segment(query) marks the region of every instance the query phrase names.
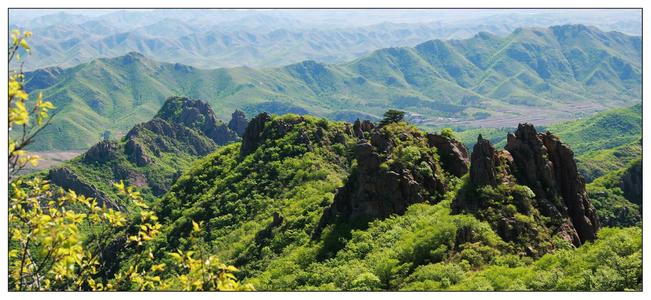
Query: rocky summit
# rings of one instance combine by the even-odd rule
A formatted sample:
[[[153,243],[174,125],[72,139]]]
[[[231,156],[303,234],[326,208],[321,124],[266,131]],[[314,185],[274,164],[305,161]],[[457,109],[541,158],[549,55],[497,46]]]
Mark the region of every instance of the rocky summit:
[[[239,136],[242,137],[248,125],[248,121],[245,116],[244,112],[243,112],[239,110],[235,110],[232,115],[230,121],[228,125],[228,128],[233,131]]]
[[[595,239],[600,224],[594,208],[586,193],[584,180],[577,171],[573,153],[570,148],[551,133],[537,133],[532,124],[520,124],[515,132],[508,134],[505,150],[497,151],[488,141],[479,136],[471,157],[470,177],[465,191],[458,194],[453,204],[453,208],[457,213],[470,212],[490,222],[498,234],[505,240],[516,244],[530,240],[539,240],[540,244],[525,246],[525,252],[542,254],[554,247],[550,241],[556,234],[576,246]],[[495,201],[496,195],[507,200]],[[528,235],[528,239],[521,238]]]
[[[427,134],[402,122],[378,126],[369,121],[357,121],[353,124],[353,132],[358,141],[352,152],[357,163],[347,180],[345,185],[338,190],[332,205],[325,210],[319,228],[338,219],[346,221],[367,220],[387,217],[393,214],[403,214],[410,205],[421,202],[438,203],[449,189],[450,175],[458,177],[463,176],[467,171],[467,152],[464,146],[453,139],[433,134]]]

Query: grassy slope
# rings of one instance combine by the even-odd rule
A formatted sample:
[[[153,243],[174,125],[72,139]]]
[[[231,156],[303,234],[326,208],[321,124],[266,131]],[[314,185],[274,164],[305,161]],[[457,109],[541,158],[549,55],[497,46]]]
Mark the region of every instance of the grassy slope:
[[[611,171],[596,179],[586,186],[590,198],[595,206],[601,222],[607,226],[627,226],[640,225],[642,221],[641,199],[627,198],[621,187],[622,179],[623,175],[637,164],[641,164],[641,158],[638,158],[626,164],[626,166],[614,171]]]

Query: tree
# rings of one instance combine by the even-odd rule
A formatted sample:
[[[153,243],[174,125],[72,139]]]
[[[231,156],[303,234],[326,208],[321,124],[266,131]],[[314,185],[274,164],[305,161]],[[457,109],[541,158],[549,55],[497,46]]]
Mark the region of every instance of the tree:
[[[240,285],[233,273],[237,271],[235,267],[224,264],[215,257],[199,251],[175,251],[162,253],[174,259],[175,265],[169,267],[155,259],[153,253],[156,249],[152,241],[160,233],[162,225],[158,222],[158,218],[132,186],[126,186],[121,182],[114,184],[120,196],[124,197],[125,207],[118,210],[97,203],[95,199],[76,194],[73,190],[54,189],[48,182],[37,175],[31,178],[22,178],[16,175],[27,163],[37,166],[39,156],[28,154],[24,149],[49,123],[48,111],[55,107],[39,95],[31,110],[27,108],[28,95],[23,89],[23,76],[21,71],[12,71],[9,77],[9,130],[16,126],[21,128],[20,139],[9,139],[9,188],[8,211],[9,229],[9,286],[11,290],[21,291],[114,290],[253,290],[251,285]],[[12,43],[9,48],[9,64],[13,59],[20,60],[19,50],[31,51],[26,40],[32,33],[15,31],[11,33]],[[126,266],[115,272],[107,272],[103,268],[118,257],[105,254],[117,245],[119,252],[129,251],[129,259],[125,260]],[[200,230],[199,224],[193,222],[194,233]],[[35,120],[35,124],[30,124],[30,120]]]
[[[404,121],[405,112],[397,110],[391,109],[387,111],[383,114],[384,118],[380,121],[380,126],[383,126],[392,123],[397,123],[403,121]]]
[[[36,155],[30,155],[24,149],[32,142],[34,137],[48,125],[51,119],[48,114],[50,110],[55,108],[51,102],[43,100],[42,94],[39,94],[34,104],[30,102],[29,95],[23,88],[24,75],[21,66],[18,70],[10,70],[9,74],[8,91],[8,114],[9,148],[8,162],[9,168],[9,179],[10,181],[23,169],[29,164],[35,166],[40,158]],[[21,49],[29,54],[31,50],[26,40],[32,35],[30,31],[21,32],[15,29],[11,34],[11,42],[8,53],[8,65],[11,66],[12,62],[21,60],[20,53]],[[14,134],[20,137],[17,139],[13,139],[11,134],[16,128],[17,126],[20,133]]]

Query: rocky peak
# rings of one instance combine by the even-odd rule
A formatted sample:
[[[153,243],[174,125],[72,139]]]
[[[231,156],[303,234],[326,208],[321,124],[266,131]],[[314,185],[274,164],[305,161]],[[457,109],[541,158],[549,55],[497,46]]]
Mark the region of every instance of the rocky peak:
[[[568,214],[572,224],[579,236],[581,243],[595,239],[600,225],[597,216],[596,211],[588,197],[586,192],[584,179],[579,175],[572,150],[555,136],[548,132],[544,134],[540,135],[544,145],[548,152],[548,158],[552,164],[554,179],[557,188],[556,193],[562,197]]]
[[[520,182],[530,187],[536,195],[550,199],[554,198],[554,191],[556,191],[556,183],[553,176],[553,164],[548,158],[547,153],[547,149],[544,145],[542,139],[538,135],[533,125],[526,123],[524,124],[519,124],[518,129],[513,133],[507,134],[507,144],[505,148],[513,157],[516,168],[516,176]]]
[[[238,140],[237,134],[226,126],[222,121],[217,119],[212,109],[208,103],[200,100],[194,100],[183,97],[170,97],[164,104],[155,117],[165,120],[169,122],[179,124],[199,131],[211,139],[218,145],[223,145]]]
[[[84,162],[88,163],[92,163],[97,162],[101,163],[115,159],[118,155],[118,149],[119,147],[117,141],[102,141],[91,147],[84,155],[83,158]]]
[[[498,182],[497,179],[497,169],[496,167],[499,162],[497,156],[496,150],[488,140],[483,139],[481,135],[479,135],[471,156],[470,177],[470,181],[475,185],[480,186],[487,185],[496,186]]]
[[[267,122],[271,121],[271,117],[268,113],[264,112],[259,114],[250,121],[242,137],[242,141],[240,151],[240,156],[243,157],[255,151],[259,145],[261,141],[263,131]]]
[[[406,125],[394,124],[379,128],[373,128],[370,132],[370,139],[360,139],[353,149],[357,165],[348,178],[345,185],[338,190],[332,205],[325,210],[318,228],[315,232],[315,236],[319,235],[322,228],[338,219],[344,221],[377,219],[384,218],[393,214],[403,214],[409,205],[416,203],[429,201],[434,203],[440,201],[447,188],[447,184],[438,162],[435,158],[435,150],[429,146],[425,137],[421,132]],[[363,123],[357,122],[359,129]]]
[[[543,215],[559,220],[564,220],[567,224],[563,229],[562,236],[571,241],[577,246],[596,237],[596,233],[599,227],[596,212],[585,191],[585,184],[582,177],[578,174],[573,153],[570,148],[549,132],[542,134],[537,133],[533,125],[529,124],[519,124],[518,128],[514,134],[508,134],[506,150],[510,152],[513,158],[516,170],[515,175],[519,183],[528,186],[535,194],[539,209]]]
[[[244,112],[243,112],[239,110],[235,110],[232,115],[232,117],[228,125],[228,128],[233,131],[239,136],[243,136],[248,124],[248,121],[245,116]]]
[[[480,200],[488,203],[470,203],[472,198],[481,198],[481,187],[488,185],[495,187],[503,184],[510,196],[517,200],[518,212],[535,216],[536,225],[520,223],[511,213],[504,213],[501,220],[493,220],[498,232],[506,240],[515,239],[524,234],[536,235],[541,229],[535,229],[536,226],[543,226],[553,234],[557,234],[577,246],[596,237],[599,225],[595,210],[587,196],[583,179],[578,173],[572,150],[549,132],[543,134],[537,133],[532,124],[519,124],[518,129],[513,133],[508,134],[505,151],[496,151],[489,141],[484,140],[480,135],[471,155],[470,177],[471,187],[480,194],[470,196],[460,193],[453,204],[456,211],[468,210],[476,214],[483,215],[478,209],[486,209],[492,199]],[[518,185],[528,187],[533,193],[531,199],[520,189],[514,187]],[[543,221],[542,216],[546,217],[550,221]],[[492,209],[502,210],[501,206]],[[502,230],[509,227],[515,230]]]
[[[445,136],[438,134],[427,133],[427,138],[428,144],[432,147],[437,148],[442,168],[452,175],[458,177],[465,175],[468,171],[468,166],[469,162],[467,150],[464,145],[460,142]]]

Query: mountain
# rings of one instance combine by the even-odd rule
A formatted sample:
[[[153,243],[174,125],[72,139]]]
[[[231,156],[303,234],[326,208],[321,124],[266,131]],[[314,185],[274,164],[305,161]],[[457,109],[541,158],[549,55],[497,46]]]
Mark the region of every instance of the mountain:
[[[162,10],[126,10],[90,13],[81,10],[61,11],[49,14],[44,10],[36,17],[29,17],[24,10],[10,10],[10,28],[19,28],[35,32],[29,43],[34,50],[23,66],[27,70],[58,66],[70,67],[99,58],[120,56],[136,50],[156,60],[173,63],[180,62],[197,67],[209,68],[242,66],[261,67],[277,67],[306,60],[314,60],[326,63],[342,63],[381,48],[401,46],[412,46],[433,39],[468,38],[481,31],[504,36],[519,27],[543,27],[573,23],[592,25],[606,31],[615,30],[635,35],[641,34],[640,14],[633,10],[472,10],[388,10],[289,10],[166,9]]]
[[[256,70],[246,67],[206,70],[179,64],[160,63],[136,53],[109,59],[100,59],[68,69],[52,68],[26,73],[27,89],[33,92],[42,91],[60,110],[52,125],[33,149],[84,149],[97,140],[100,130],[122,131],[153,116],[166,97],[180,94],[208,100],[215,108],[218,117],[227,118],[233,110],[240,109],[250,115],[261,112],[310,114],[348,121],[369,117],[375,119],[389,107],[407,111],[411,122],[424,126],[456,126],[508,127],[526,121],[543,125],[609,108],[639,103],[641,95],[641,39],[616,32],[604,32],[580,24],[545,28],[518,29],[505,38],[483,32],[465,40],[429,41],[412,48],[386,48],[345,64],[336,65],[307,61],[278,68]]]
[[[219,146],[239,140],[239,136],[216,118],[211,108],[205,102],[176,97],[168,99],[153,119],[135,126],[120,140],[103,140],[78,157],[48,171],[48,177],[52,183],[67,189],[72,189],[80,194],[95,198],[102,203],[119,208],[124,208],[125,203],[119,203],[112,184],[121,180],[130,185],[139,188],[147,200],[152,201],[156,197],[162,196],[187,167],[195,160],[212,152]]]

